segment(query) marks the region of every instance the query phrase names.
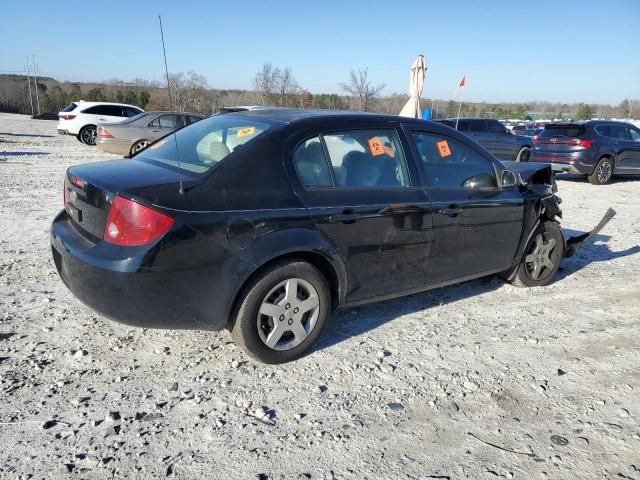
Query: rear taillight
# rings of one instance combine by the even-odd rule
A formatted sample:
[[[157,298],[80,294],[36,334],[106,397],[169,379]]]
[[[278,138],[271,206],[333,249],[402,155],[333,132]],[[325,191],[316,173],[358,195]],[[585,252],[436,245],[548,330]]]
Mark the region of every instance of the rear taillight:
[[[534,137],[533,143],[537,145],[540,144],[564,145],[575,146],[579,146],[588,149],[592,146],[595,140],[589,139],[574,139],[567,141],[546,141],[542,140],[537,137]]]
[[[77,117],[75,116],[77,115],[60,115],[60,118],[64,120],[71,120]]]
[[[98,130],[98,135],[96,135],[100,138],[114,138],[112,134],[103,127],[99,127]]]
[[[578,139],[568,143],[571,145],[584,147],[585,149],[589,149],[593,144],[596,140],[588,139]]]
[[[147,244],[157,239],[166,233],[174,223],[174,219],[151,208],[117,195],[113,201],[106,222],[103,239],[107,242],[123,246],[137,246]]]

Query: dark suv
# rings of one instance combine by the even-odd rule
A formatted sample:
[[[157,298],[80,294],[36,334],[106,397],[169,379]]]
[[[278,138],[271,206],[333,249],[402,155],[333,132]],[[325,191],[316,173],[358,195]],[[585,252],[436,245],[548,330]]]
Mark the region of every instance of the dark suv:
[[[458,130],[470,137],[483,146],[499,159],[511,161],[528,161],[531,155],[532,141],[531,137],[513,134],[498,120],[478,118],[460,118],[457,123],[457,130]],[[438,122],[456,129],[456,118],[452,119],[437,120]]]
[[[640,174],[640,129],[628,123],[612,121],[588,121],[584,122],[548,124],[534,142],[534,147],[531,161],[550,163],[554,171],[586,175],[590,183],[598,185],[607,183],[614,174]]]

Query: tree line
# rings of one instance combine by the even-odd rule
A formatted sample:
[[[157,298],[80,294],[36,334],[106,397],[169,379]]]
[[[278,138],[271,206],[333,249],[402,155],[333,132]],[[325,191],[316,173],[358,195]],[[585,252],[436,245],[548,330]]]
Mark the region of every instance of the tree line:
[[[384,84],[374,82],[370,77],[367,69],[351,70],[346,81],[338,85],[345,94],[326,93],[312,94],[298,83],[290,67],[279,67],[265,62],[252,79],[253,90],[224,90],[211,88],[206,77],[193,71],[176,73],[169,76],[171,98],[164,83],[138,78],[129,82],[113,79],[98,83],[61,82],[49,77],[38,77],[37,91],[42,112],[56,113],[73,101],[110,101],[135,105],[147,110],[171,110],[210,114],[226,106],[255,104],[286,107],[337,110],[367,111],[397,115],[408,99],[408,95],[404,93],[394,93],[383,97]],[[625,99],[619,105],[549,102],[463,102],[460,115],[498,118],[525,119],[530,112],[536,112],[540,117],[557,119],[626,118],[640,115],[640,101]],[[0,112],[31,114],[27,77],[23,75],[0,75]],[[431,109],[434,117],[452,117],[457,115],[458,103],[453,100],[422,98],[422,109]],[[35,87],[31,78],[31,86],[35,105]]]

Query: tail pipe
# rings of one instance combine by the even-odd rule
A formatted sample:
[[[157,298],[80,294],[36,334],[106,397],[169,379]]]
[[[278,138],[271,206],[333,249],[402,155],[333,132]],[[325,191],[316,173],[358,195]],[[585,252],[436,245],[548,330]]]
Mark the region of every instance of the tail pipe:
[[[615,209],[609,208],[597,226],[589,232],[584,233],[580,235],[569,238],[566,242],[566,246],[565,257],[571,257],[587,242],[594,236],[599,233],[616,214]]]

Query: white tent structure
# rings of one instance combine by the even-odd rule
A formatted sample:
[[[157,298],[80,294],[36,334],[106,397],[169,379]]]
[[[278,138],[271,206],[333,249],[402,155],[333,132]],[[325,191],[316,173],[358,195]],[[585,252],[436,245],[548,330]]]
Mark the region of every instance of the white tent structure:
[[[422,112],[420,104],[420,97],[422,92],[427,66],[423,55],[419,55],[411,67],[410,72],[410,98],[401,111],[399,115],[401,116],[415,118],[422,118]]]

